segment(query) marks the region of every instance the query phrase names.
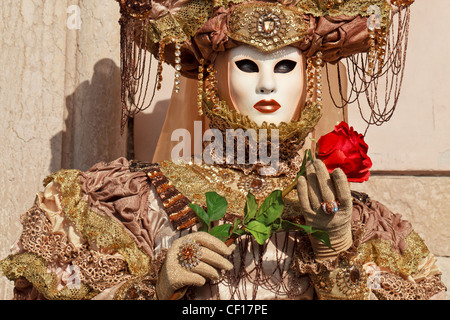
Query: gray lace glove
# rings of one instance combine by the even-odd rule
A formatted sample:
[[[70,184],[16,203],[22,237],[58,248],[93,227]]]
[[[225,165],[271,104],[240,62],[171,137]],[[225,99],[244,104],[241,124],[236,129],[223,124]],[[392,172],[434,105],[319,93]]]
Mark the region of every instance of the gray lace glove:
[[[219,280],[221,276],[219,270],[232,270],[233,264],[223,256],[229,256],[234,250],[236,246],[234,244],[229,247],[223,242],[217,238],[205,232],[195,232],[175,240],[169,249],[166,258],[159,275],[156,287],[157,297],[161,300],[171,299],[174,293],[177,292],[177,299],[181,298],[184,294],[188,286],[203,286],[207,279],[212,280]],[[188,257],[193,257],[190,263]],[[183,266],[183,262],[188,266]]]
[[[307,165],[306,170],[306,178],[303,176],[299,177],[297,185],[297,190],[306,225],[328,232],[333,250],[321,242],[311,236],[310,238],[317,262],[336,257],[338,253],[347,250],[352,244],[351,221],[353,205],[351,193],[348,181],[344,172],[339,168],[334,170],[330,176],[324,163],[320,160],[316,160]],[[329,204],[329,213],[325,211],[327,203]]]

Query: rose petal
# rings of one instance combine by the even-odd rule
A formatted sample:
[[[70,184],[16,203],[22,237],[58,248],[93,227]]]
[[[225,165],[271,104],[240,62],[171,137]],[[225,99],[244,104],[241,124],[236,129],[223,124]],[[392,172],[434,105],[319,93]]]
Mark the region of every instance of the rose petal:
[[[342,122],[336,125],[334,131],[333,131],[321,137],[318,142],[318,158],[324,162],[330,172],[337,168],[341,168],[351,182],[360,182],[367,181],[370,175],[369,169],[372,167],[372,160],[367,156],[368,146],[364,140],[364,136],[356,131],[345,122]]]
[[[340,150],[336,150],[327,157],[321,160],[325,163],[325,164],[329,170],[333,170],[338,167],[344,164],[346,159],[346,157],[344,153]]]
[[[332,151],[336,149],[336,145],[338,142],[340,138],[335,132],[331,132],[326,135],[322,136],[318,141],[318,153],[322,155],[327,155],[331,153]]]

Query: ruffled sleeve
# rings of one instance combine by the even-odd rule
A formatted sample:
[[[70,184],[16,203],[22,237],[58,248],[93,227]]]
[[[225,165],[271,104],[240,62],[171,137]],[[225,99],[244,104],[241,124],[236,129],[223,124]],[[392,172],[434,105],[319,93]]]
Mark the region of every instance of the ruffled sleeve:
[[[0,262],[0,269],[5,276],[16,283],[15,298],[20,299],[44,298],[49,299],[91,299],[107,292],[106,298],[135,298],[144,297],[149,300],[155,295],[154,286],[161,263],[161,250],[155,251],[156,241],[164,234],[170,234],[171,230],[164,212],[160,211],[147,177],[144,172],[131,172],[127,159],[122,158],[109,163],[99,163],[85,173],[75,170],[62,170],[45,179],[43,192],[38,193],[33,207],[21,217],[23,231],[17,243],[15,252]]]

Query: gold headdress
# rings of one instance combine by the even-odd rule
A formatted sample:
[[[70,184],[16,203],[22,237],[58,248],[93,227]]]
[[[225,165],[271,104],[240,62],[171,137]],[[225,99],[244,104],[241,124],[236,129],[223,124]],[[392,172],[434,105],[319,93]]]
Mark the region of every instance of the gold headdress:
[[[161,73],[164,61],[175,68],[174,92],[179,91],[180,75],[190,78],[198,78],[201,85],[214,78],[214,72],[210,67],[218,53],[244,43],[268,52],[287,45],[298,47],[309,60],[308,76],[316,75],[325,62],[334,63],[346,59],[351,93],[347,98],[341,97],[332,101],[344,101],[338,108],[353,102],[359,102],[360,94],[365,93],[372,111],[366,123],[379,125],[389,119],[395,107],[403,74],[409,17],[409,6],[415,0],[373,0],[284,0],[272,1],[220,0],[118,0],[121,8],[122,83],[123,127],[128,117],[143,109],[150,81],[144,71],[149,62],[145,52],[149,52],[159,61],[154,93],[162,81]],[[391,107],[383,106],[383,111],[377,110],[377,96],[368,94],[375,91],[381,76],[392,79],[391,83],[397,83],[393,100],[387,94],[386,101],[392,101]],[[320,92],[313,89],[310,80],[309,99],[320,103]]]

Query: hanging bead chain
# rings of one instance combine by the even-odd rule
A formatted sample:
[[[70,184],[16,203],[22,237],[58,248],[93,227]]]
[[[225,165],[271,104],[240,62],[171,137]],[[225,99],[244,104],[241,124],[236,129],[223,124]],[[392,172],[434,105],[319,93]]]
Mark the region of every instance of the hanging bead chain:
[[[369,76],[373,76],[375,71],[375,66],[378,62],[378,74],[381,74],[384,63],[385,55],[386,35],[386,31],[379,27],[374,28],[369,28],[369,43],[368,64],[368,68],[367,73]]]
[[[369,44],[368,63],[368,68],[367,73],[370,77],[371,76],[373,75],[375,63],[377,57],[376,40],[375,28],[370,28],[369,31]]]
[[[200,61],[200,64],[198,68],[198,87],[197,104],[199,115],[202,115],[203,113],[202,109],[203,97],[203,88],[204,80],[203,82],[204,74],[204,61],[203,57]]]
[[[174,92],[179,94],[180,88],[181,79],[180,81],[181,72],[180,74],[181,68],[181,44],[177,43],[175,45],[175,71],[174,88]]]
[[[385,53],[386,39],[386,31],[383,29],[377,29],[376,32],[377,49],[378,69],[378,74],[381,74],[384,63],[385,57],[386,51]]]
[[[217,93],[217,86],[216,71],[210,63],[207,68],[208,75],[206,79],[207,82],[206,87],[207,100],[212,102],[217,106],[219,103],[219,99]]]
[[[315,63],[316,79],[316,101],[321,107],[322,103],[322,68],[324,65],[322,52],[318,51],[316,55]]]
[[[312,58],[308,58],[307,61],[307,95],[306,99],[308,102],[312,102],[313,100],[314,81],[315,73],[315,69],[313,65]]]
[[[317,52],[316,57],[308,58],[307,63],[307,102],[311,103],[315,101],[317,103],[317,107],[321,109],[323,99],[322,94],[322,68],[324,64],[323,60],[323,56],[322,52]]]
[[[160,42],[159,48],[158,51],[158,59],[157,78],[157,89],[158,91],[161,90],[163,78],[162,72],[163,72],[164,55],[165,45],[163,42]]]

